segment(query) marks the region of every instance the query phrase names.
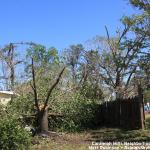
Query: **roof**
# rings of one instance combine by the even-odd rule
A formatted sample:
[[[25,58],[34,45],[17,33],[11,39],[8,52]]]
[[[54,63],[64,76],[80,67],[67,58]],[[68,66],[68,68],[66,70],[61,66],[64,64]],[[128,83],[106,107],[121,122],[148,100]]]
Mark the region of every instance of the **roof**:
[[[15,95],[16,93],[12,91],[0,91],[0,93],[5,94],[11,95]]]

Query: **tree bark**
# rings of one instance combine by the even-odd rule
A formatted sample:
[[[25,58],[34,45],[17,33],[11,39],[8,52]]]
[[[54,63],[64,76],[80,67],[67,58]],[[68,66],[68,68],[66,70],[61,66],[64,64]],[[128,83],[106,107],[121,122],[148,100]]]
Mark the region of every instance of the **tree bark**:
[[[43,109],[39,111],[38,118],[39,128],[39,132],[48,132],[48,107],[46,107],[43,111]]]
[[[140,118],[140,128],[143,129],[145,128],[145,117],[144,108],[143,95],[143,91],[141,87],[141,84],[139,84],[138,86],[138,90],[139,104]]]

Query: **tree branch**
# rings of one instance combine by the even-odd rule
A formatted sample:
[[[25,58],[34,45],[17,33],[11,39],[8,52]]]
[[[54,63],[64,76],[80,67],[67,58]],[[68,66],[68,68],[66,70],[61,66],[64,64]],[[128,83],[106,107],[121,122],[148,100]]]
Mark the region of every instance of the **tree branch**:
[[[49,98],[53,90],[57,85],[59,82],[64,71],[66,67],[63,67],[63,68],[59,74],[57,79],[56,80],[53,84],[48,91],[47,96],[47,97],[44,104],[43,111],[44,111],[48,103]]]
[[[134,73],[135,73],[137,66],[135,66],[131,72],[129,76],[125,86],[127,87],[128,86],[130,81],[133,74]]]
[[[38,113],[39,111],[39,107],[38,100],[37,91],[35,77],[35,71],[33,57],[32,59],[32,75],[33,85],[31,85],[32,88],[34,93],[35,105],[37,107]]]

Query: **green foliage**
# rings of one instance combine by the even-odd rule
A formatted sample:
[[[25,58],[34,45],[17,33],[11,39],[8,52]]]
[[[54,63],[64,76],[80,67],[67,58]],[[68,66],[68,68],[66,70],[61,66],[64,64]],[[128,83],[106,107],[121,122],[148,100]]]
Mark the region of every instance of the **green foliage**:
[[[8,104],[7,109],[8,112],[12,114],[19,115],[19,116],[24,114],[28,115],[26,114],[31,114],[33,109],[34,103],[33,98],[31,94],[22,94],[22,95],[15,97],[12,102]]]
[[[124,16],[123,16],[121,20],[124,25],[132,26],[134,24],[136,20],[132,20],[130,17]]]
[[[3,117],[5,117],[6,113],[5,109],[6,109],[4,105],[0,104],[0,115],[1,119]]]
[[[148,0],[130,0],[130,3],[135,7],[141,10],[142,10],[146,11],[150,16],[150,1]]]
[[[144,99],[146,102],[150,102],[150,88],[149,90],[145,90],[144,93]]]
[[[0,149],[3,150],[28,150],[30,145],[30,137],[29,133],[27,133],[23,127],[22,127],[18,121],[18,120],[13,117],[7,116],[9,117],[6,117],[2,119],[0,119]]]
[[[89,99],[96,103],[101,103],[101,102],[103,98],[103,93],[101,87],[97,84],[85,82],[82,87],[80,91],[81,95],[84,95],[84,98]]]
[[[48,49],[46,49],[46,47],[42,45],[38,44],[36,45],[34,45],[30,47],[27,51],[27,58],[33,58],[35,62],[36,62],[41,65],[48,63],[58,63],[59,61],[58,53],[56,49],[57,48],[52,47]]]
[[[149,117],[148,118],[147,117],[145,121],[146,125],[146,129],[150,129],[150,117]]]
[[[45,46],[39,44],[31,46],[28,50],[27,48],[27,56],[26,56],[29,60],[30,63],[32,57],[34,61],[34,67],[36,84],[39,102],[40,100],[41,102],[45,100],[47,96],[47,92],[50,86],[53,82],[60,69],[60,63],[58,53],[59,52],[55,49],[57,48],[51,47],[47,49]],[[26,70],[25,70],[27,74],[28,78],[32,79],[30,78],[32,77],[31,68],[31,64],[27,62],[26,65]],[[32,83],[31,79],[30,81],[26,81],[31,84]],[[33,91],[32,88],[31,91]]]
[[[95,102],[91,100],[86,98],[82,95],[79,93],[75,93],[77,94],[73,94],[70,98],[65,101],[56,101],[55,106],[56,107],[51,109],[54,109],[51,111],[54,111],[62,113],[65,116],[60,120],[58,121],[56,126],[58,130],[63,131],[67,131],[72,132],[84,130],[89,128],[93,128],[94,127],[96,123],[95,116],[98,106],[99,105]]]

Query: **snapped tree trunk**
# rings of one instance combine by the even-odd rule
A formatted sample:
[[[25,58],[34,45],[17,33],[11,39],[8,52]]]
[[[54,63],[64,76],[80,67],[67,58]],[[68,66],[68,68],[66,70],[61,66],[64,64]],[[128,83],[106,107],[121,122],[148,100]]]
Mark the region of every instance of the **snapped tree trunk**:
[[[48,108],[47,104],[48,106],[49,97],[50,97],[53,90],[57,85],[58,84],[65,69],[65,67],[63,67],[63,68],[59,74],[57,78],[50,88],[48,90],[46,99],[43,105],[40,106],[39,104],[37,90],[36,82],[35,78],[35,74],[34,61],[32,57],[31,61],[32,59],[32,65],[31,63],[32,69],[32,74],[33,86],[31,83],[32,90],[33,88],[34,96],[35,106],[37,110],[37,114],[38,126],[39,127],[37,132],[47,132],[48,134]]]
[[[44,111],[42,110],[39,111],[38,116],[38,120],[39,132],[48,132],[48,107],[46,107]]]

